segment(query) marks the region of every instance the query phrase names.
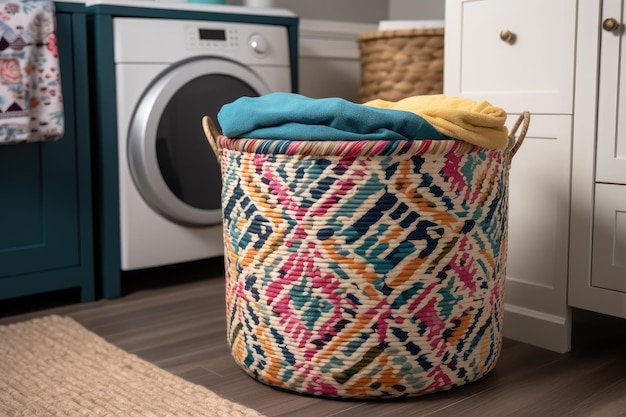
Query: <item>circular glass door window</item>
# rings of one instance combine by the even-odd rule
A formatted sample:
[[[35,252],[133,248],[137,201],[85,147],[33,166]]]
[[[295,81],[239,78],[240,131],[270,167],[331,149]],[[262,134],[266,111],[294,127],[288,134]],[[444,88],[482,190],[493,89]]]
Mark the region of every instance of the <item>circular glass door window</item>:
[[[174,195],[183,202],[195,208],[208,210],[220,208],[221,172],[214,153],[208,143],[200,122],[203,116],[207,115],[217,123],[217,115],[222,105],[233,101],[242,96],[258,96],[258,92],[242,81],[227,75],[211,74],[199,77],[190,81],[177,91],[165,107],[158,126],[156,136],[156,154],[159,168],[165,182]]]
[[[208,116],[217,123],[217,115],[222,106],[244,96],[258,96],[270,92],[265,83],[249,68],[230,61],[214,58],[204,58],[176,65],[163,73],[147,90],[136,109],[131,120],[128,141],[128,154],[130,170],[136,186],[146,203],[161,215],[175,222],[189,226],[205,226],[221,223],[221,173],[217,159],[208,142],[202,127],[202,117]]]

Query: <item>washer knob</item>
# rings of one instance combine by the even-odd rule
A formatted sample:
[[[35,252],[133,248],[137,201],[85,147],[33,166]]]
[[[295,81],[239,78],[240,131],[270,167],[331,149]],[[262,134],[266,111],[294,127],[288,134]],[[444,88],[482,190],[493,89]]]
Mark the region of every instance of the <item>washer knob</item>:
[[[265,38],[259,34],[253,34],[250,38],[249,43],[250,47],[259,55],[264,55],[269,49],[269,45]]]

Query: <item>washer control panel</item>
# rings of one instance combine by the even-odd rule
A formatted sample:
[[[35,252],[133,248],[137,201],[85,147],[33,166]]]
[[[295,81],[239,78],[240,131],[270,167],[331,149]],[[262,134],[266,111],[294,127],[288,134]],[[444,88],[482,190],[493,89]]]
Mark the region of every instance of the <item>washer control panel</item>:
[[[195,26],[188,26],[186,30],[186,47],[194,49],[211,49],[215,48],[219,49],[238,48],[240,47],[239,31],[237,29],[229,28],[223,29],[199,26],[193,25]]]
[[[257,32],[250,33],[246,31],[243,32],[236,28],[225,28],[225,29],[207,26],[195,26],[187,26],[185,42],[187,48],[197,50],[211,51],[212,52],[222,50],[235,50],[239,48],[248,48],[254,52],[257,56],[261,57],[267,54],[270,50],[270,44],[266,37]]]
[[[289,49],[287,27],[275,25],[190,20],[129,18],[117,17],[113,19],[114,33],[114,51],[116,63],[172,63],[202,55],[221,56],[247,64],[261,63],[265,65],[289,65]]]

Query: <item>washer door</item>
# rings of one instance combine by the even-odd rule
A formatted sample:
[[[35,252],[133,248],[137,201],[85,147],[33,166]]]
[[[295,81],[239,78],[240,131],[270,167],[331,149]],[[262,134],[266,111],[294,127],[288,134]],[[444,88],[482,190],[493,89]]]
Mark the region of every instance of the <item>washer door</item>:
[[[217,114],[222,106],[244,96],[258,96],[271,92],[266,84],[250,69],[234,62],[218,58],[204,58],[183,62],[168,69],[153,82],[142,97],[131,119],[128,140],[128,154],[130,169],[135,185],[148,205],[162,216],[182,225],[201,227],[221,223],[221,173],[216,157],[206,139],[201,122],[202,116],[209,115],[217,124]]]

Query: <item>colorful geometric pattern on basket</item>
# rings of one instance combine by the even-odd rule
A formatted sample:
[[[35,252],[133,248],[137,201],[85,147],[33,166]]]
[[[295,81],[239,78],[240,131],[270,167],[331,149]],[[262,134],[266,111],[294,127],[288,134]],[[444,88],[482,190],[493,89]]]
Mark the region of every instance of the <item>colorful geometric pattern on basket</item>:
[[[418,395],[448,389],[480,378],[493,368],[500,353],[506,256],[508,152],[488,150],[457,141],[366,141],[337,145],[333,152],[310,150],[311,142],[220,138],[223,196],[228,334],[233,358],[247,373],[265,384],[314,395],[360,398],[383,398]]]

